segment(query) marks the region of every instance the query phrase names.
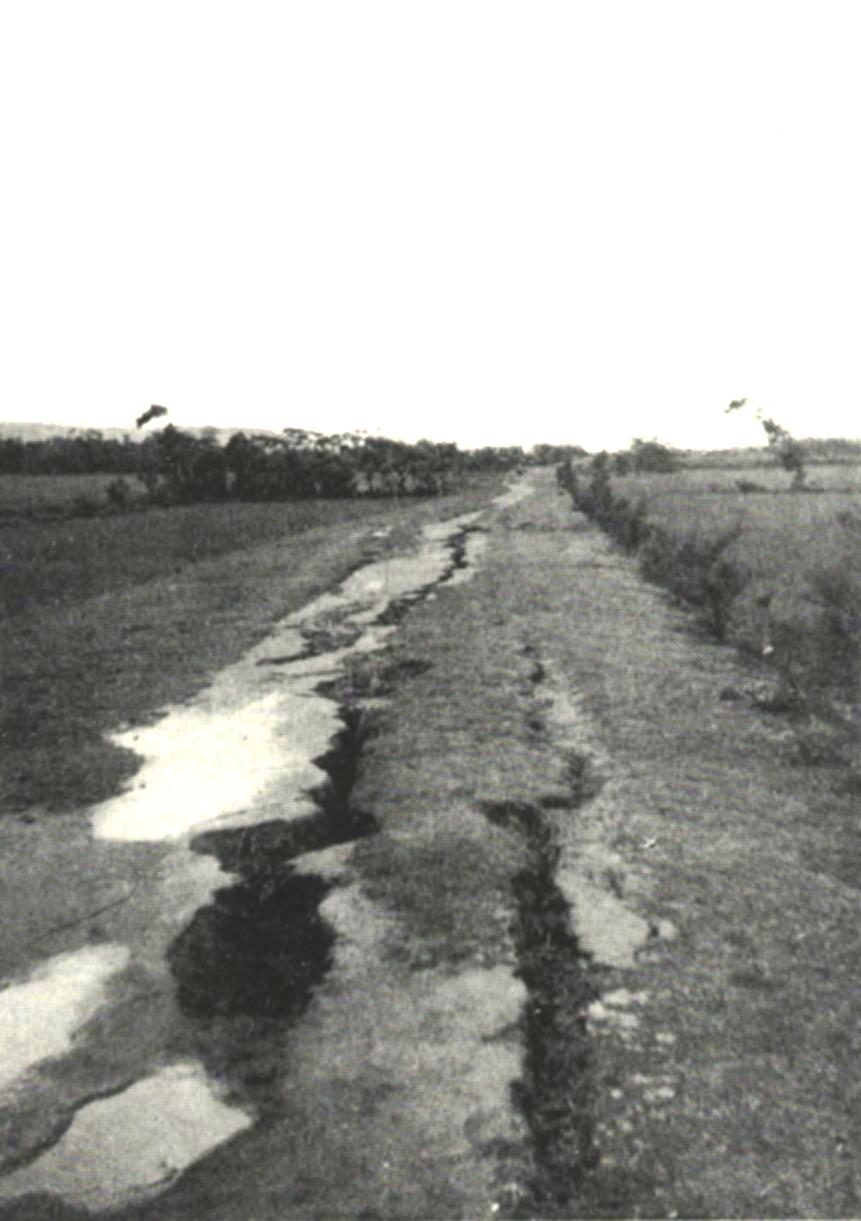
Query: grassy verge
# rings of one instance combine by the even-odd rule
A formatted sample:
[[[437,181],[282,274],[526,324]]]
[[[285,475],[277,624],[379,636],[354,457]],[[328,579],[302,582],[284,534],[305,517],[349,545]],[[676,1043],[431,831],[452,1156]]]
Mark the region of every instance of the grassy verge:
[[[754,489],[733,470],[682,471],[669,475],[610,476],[608,472],[581,472],[572,489],[576,504],[599,522],[626,550],[637,553],[642,574],[697,609],[709,631],[766,664],[762,674],[773,683],[769,696],[758,701],[763,709],[793,711],[798,748],[806,763],[841,762],[858,769],[857,713],[861,703],[861,500],[857,466],[816,466],[806,493],[790,492],[784,474],[765,470]]]
[[[18,524],[0,532],[0,546],[17,558],[13,586],[8,586],[0,654],[4,682],[0,694],[0,809],[63,808],[107,798],[137,767],[135,757],[104,742],[103,733],[154,714],[161,706],[193,696],[213,671],[229,663],[264,634],[271,623],[344,578],[358,562],[373,530],[393,526],[388,544],[375,539],[373,547],[402,545],[424,521],[450,516],[483,504],[502,479],[477,478],[461,493],[426,501],[318,502],[299,505],[201,505],[86,521]]]

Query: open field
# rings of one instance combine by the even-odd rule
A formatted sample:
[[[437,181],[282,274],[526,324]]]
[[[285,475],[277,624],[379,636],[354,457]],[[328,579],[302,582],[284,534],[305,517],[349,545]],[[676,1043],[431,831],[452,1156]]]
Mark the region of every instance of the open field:
[[[822,608],[814,588],[817,572],[839,573],[845,582],[861,581],[861,466],[835,465],[810,466],[808,476],[809,491],[791,492],[787,473],[770,467],[757,470],[684,470],[671,474],[636,474],[612,478],[613,490],[633,502],[643,499],[650,519],[675,535],[713,536],[739,526],[741,533],[727,553],[750,578],[734,607],[730,638],[758,650],[762,643],[762,613],[757,611],[757,599],[770,595],[772,620],[777,631],[815,633]],[[738,478],[751,479],[764,491],[742,493],[737,486]]]
[[[86,501],[92,504],[106,504],[106,488],[118,477],[110,474],[32,475],[7,474],[1,473],[0,478],[0,526],[4,519],[33,515],[37,516],[66,513]],[[133,499],[143,497],[144,486],[133,476],[124,476]]]
[[[314,529],[357,526],[391,516],[396,507],[391,500],[331,500],[264,503],[236,502],[179,506],[171,508],[148,508],[145,512],[51,521],[19,521],[0,529],[0,616],[14,615],[44,606],[67,604],[128,589],[134,585],[176,573],[190,565]]]
[[[757,593],[767,588],[776,594],[782,607],[797,609],[804,596],[806,574],[814,563],[858,559],[852,555],[853,530],[840,523],[841,515],[857,513],[861,523],[861,466],[814,468],[809,480],[815,489],[805,493],[789,492],[787,473],[767,468],[757,472],[754,481],[765,489],[764,493],[741,493],[736,486],[738,471],[685,471],[664,475],[639,474],[613,478],[614,490],[633,501],[644,499],[650,519],[675,532],[716,533],[741,525],[742,534],[731,552],[750,569]]]
[[[712,469],[747,470],[750,474],[750,468],[767,468],[773,466],[774,458],[763,438],[762,445],[714,450],[684,450],[676,452],[687,469]],[[858,465],[861,461],[861,441],[843,438],[805,438],[800,440],[809,465]]]
[[[325,501],[278,504],[196,505],[100,518],[17,523],[0,530],[2,632],[0,643],[0,809],[19,809],[38,804],[64,808],[108,796],[137,767],[132,755],[106,743],[101,734],[194,693],[211,671],[227,664],[265,632],[272,622],[341,580],[359,562],[366,547],[377,550],[407,544],[420,524],[483,504],[502,483],[501,477],[476,477],[462,493],[427,500]],[[392,526],[388,540],[371,540],[372,531]]]
[[[673,474],[632,474],[624,477],[625,485],[649,495],[665,498],[691,491],[708,492],[715,495],[742,495],[737,485],[739,481],[756,484],[761,493],[783,494],[789,490],[790,476],[771,459],[752,470],[744,466],[730,466],[717,468],[685,467]],[[847,463],[808,465],[807,487],[810,494],[832,495],[851,495],[861,492],[861,463]]]

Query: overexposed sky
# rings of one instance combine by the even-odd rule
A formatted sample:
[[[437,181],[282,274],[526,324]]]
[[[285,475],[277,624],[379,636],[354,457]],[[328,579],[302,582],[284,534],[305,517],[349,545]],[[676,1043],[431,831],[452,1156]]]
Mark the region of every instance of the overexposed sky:
[[[762,439],[753,420],[721,414],[730,399],[749,395],[799,435],[861,435],[861,72],[857,69],[861,4],[790,0],[279,0],[3,0],[0,15],[0,419],[125,427],[151,402],[165,404],[174,423],[368,430],[471,444],[564,441],[615,448],[640,434],[683,445],[733,444]]]

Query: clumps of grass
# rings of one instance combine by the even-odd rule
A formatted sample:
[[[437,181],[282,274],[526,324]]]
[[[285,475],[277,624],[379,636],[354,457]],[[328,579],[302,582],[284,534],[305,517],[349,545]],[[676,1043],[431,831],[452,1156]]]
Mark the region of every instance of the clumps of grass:
[[[676,538],[660,528],[652,528],[639,551],[640,568],[645,578],[667,588],[683,602],[699,610],[709,631],[720,641],[725,640],[730,627],[733,605],[749,581],[749,574],[726,554],[742,533],[739,524],[712,536],[702,537],[692,533]]]
[[[837,722],[834,718],[826,719],[812,715],[802,720],[797,720],[792,724],[796,761],[805,767],[848,768],[854,764],[854,737],[848,725]]]
[[[855,505],[837,512],[835,519],[838,525],[847,530],[855,533],[856,537],[861,537],[861,513]]]
[[[121,476],[112,480],[105,489],[107,501],[112,508],[120,512],[127,511],[131,506],[134,496],[131,484]]]
[[[563,774],[568,793],[567,805],[572,808],[582,805],[596,796],[600,792],[604,782],[602,778],[597,772],[592,762],[588,757],[572,751],[568,755],[565,761]]]
[[[704,537],[693,533],[682,536],[667,531],[650,520],[646,503],[642,498],[634,502],[614,494],[610,477],[610,464],[607,454],[599,454],[592,461],[589,485],[582,484],[573,468],[559,473],[559,481],[569,492],[575,507],[596,522],[627,552],[638,554],[641,571],[647,579],[663,586],[683,602],[699,611],[706,627],[718,640],[725,641],[730,627],[734,603],[749,581],[749,572],[727,554],[743,532],[740,523],[713,535]]]
[[[817,626],[819,676],[824,683],[838,688],[852,701],[858,701],[861,682],[861,574],[843,562],[817,566],[807,577],[809,596],[819,610]]]
[[[753,707],[788,718],[793,760],[805,766],[861,770],[861,512],[855,503],[842,508],[826,523],[821,514],[793,514],[800,536],[790,535],[782,518],[788,511],[785,501],[773,511],[752,508],[753,529],[744,535],[740,523],[727,527],[725,518],[710,529],[690,519],[694,504],[675,499],[672,516],[658,517],[654,502],[632,501],[615,493],[608,455],[598,455],[587,467],[559,469],[558,478],[577,508],[598,524],[626,551],[636,555],[644,577],[668,589],[680,602],[696,609],[709,632],[719,641],[730,640],[772,672],[763,694],[754,698]],[[739,493],[766,493],[772,489],[744,478],[735,481]],[[768,573],[766,584],[759,578],[760,596],[748,596],[753,570]],[[801,477],[793,480],[792,491],[813,490]],[[805,552],[818,558],[800,565],[797,558]],[[766,526],[766,533],[757,537],[757,521]],[[763,555],[762,548],[774,546],[774,555]],[[796,545],[807,534],[808,548]]]

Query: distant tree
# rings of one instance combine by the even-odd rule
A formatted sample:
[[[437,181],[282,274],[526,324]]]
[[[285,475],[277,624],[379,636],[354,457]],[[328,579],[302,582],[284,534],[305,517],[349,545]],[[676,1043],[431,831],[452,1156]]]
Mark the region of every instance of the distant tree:
[[[0,473],[9,474],[19,474],[25,469],[26,449],[25,443],[19,438],[8,438],[0,439]]]
[[[789,431],[770,417],[766,417],[761,408],[757,407],[754,411],[754,417],[762,426],[765,431],[769,448],[782,468],[792,475],[792,490],[798,491],[803,489],[806,477],[806,467],[807,454],[803,445],[793,437]],[[724,414],[732,413],[745,407],[749,401],[745,398],[731,400]]]
[[[668,447],[655,440],[643,440],[635,437],[629,454],[631,465],[636,472],[659,473],[671,473],[677,471],[680,465],[677,455]]]
[[[769,444],[782,468],[792,475],[792,490],[799,490],[803,487],[806,476],[805,462],[806,454],[804,448],[788,431],[770,418],[762,419],[762,425],[767,435]]]
[[[530,460],[536,465],[556,465],[570,459],[588,456],[586,450],[576,445],[565,445],[540,443],[533,446],[530,452]]]

